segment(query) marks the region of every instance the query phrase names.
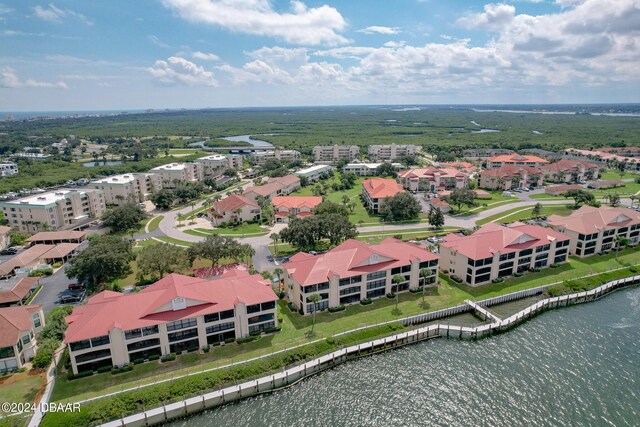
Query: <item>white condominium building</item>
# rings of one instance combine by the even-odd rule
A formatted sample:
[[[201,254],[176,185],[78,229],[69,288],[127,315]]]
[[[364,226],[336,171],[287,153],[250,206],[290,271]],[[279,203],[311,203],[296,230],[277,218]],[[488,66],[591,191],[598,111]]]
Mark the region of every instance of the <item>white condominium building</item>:
[[[10,176],[15,175],[18,173],[18,166],[14,163],[0,163],[0,177],[6,177]]]
[[[266,151],[257,151],[253,156],[256,162],[256,164],[261,165],[265,163],[269,159],[275,159],[285,163],[288,162],[298,160],[301,158],[301,152],[294,150],[268,150]]]
[[[418,147],[414,145],[403,145],[391,144],[389,145],[370,145],[368,148],[368,155],[370,160],[377,161],[393,161],[400,157],[414,155],[418,152]]]
[[[183,182],[187,181],[192,182],[198,181],[203,179],[204,175],[203,171],[205,166],[201,163],[172,163],[153,168],[150,172],[159,176],[162,183],[163,188],[170,188],[175,187],[175,182],[178,181]]]
[[[132,173],[112,176],[93,181],[89,185],[90,187],[103,190],[106,204],[122,205],[129,203],[139,203],[146,200],[156,191],[161,189],[163,184],[159,175],[152,173]]]
[[[232,168],[238,170],[242,169],[243,163],[241,155],[231,155],[213,154],[208,156],[196,159],[194,163],[199,163],[203,165],[203,173],[204,177],[216,177],[222,175],[225,169]]]
[[[25,232],[36,232],[41,231],[45,228],[56,229],[79,223],[90,218],[100,217],[105,212],[105,199],[103,191],[92,189],[81,189],[77,190],[61,189],[53,192],[49,192],[10,201],[0,202],[0,206],[11,227],[16,227]]]
[[[315,146],[312,151],[316,161],[325,161],[348,160],[356,159],[359,155],[361,149],[357,146],[348,146],[335,145],[331,146]]]

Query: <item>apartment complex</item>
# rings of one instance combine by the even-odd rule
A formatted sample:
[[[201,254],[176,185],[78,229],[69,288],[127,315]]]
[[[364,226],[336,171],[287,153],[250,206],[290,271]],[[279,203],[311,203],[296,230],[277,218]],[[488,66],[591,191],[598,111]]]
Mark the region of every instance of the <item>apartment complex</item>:
[[[25,306],[20,306],[0,308],[0,373],[5,373],[14,371],[21,368],[35,355],[37,348],[36,336],[44,326],[45,322],[44,314],[40,305],[29,305]]]
[[[11,231],[11,227],[5,226],[0,226],[0,251],[5,249],[10,246],[11,242],[10,231]]]
[[[249,187],[244,191],[243,196],[255,202],[257,201],[259,196],[265,198],[271,198],[278,196],[287,195],[299,189],[301,185],[299,177],[292,175],[288,175],[283,177],[269,178],[265,185]]]
[[[404,156],[412,156],[416,154],[418,150],[418,147],[414,145],[405,145],[392,144],[388,145],[370,145],[368,148],[368,156],[370,160],[377,161],[392,161]]]
[[[83,189],[77,190],[61,189],[53,192],[49,192],[10,201],[0,202],[0,206],[11,227],[16,227],[24,232],[37,232],[46,227],[54,229],[69,227],[75,224],[79,224],[91,218],[100,217],[105,211],[105,197],[103,191],[95,189]]]
[[[616,247],[616,238],[628,238],[632,245],[637,245],[640,241],[640,212],[628,208],[603,206],[598,208],[587,206],[583,206],[566,217],[555,215],[550,216],[547,220],[547,224],[552,228],[571,237],[570,251],[572,255],[583,257],[610,250]]]
[[[301,152],[294,150],[277,150],[258,151],[252,155],[257,165],[262,165],[269,159],[274,159],[286,163],[297,160],[301,159]]]
[[[290,218],[301,218],[313,215],[316,206],[322,203],[322,197],[318,196],[276,196],[271,199],[275,214],[276,222],[283,223],[288,223]]]
[[[8,163],[0,163],[0,177],[6,177],[15,175],[19,172],[17,164],[10,162]]]
[[[269,280],[242,270],[233,270],[224,273],[218,279],[208,280],[176,274],[171,274],[137,293],[125,294],[109,291],[104,291],[91,297],[85,305],[76,306],[66,320],[69,325],[64,340],[68,347],[73,372],[93,371],[102,366],[119,366],[155,355],[166,355],[225,341],[225,339],[246,337],[252,332],[269,330],[277,326],[276,302],[278,298],[271,289]]]
[[[586,150],[571,148],[569,148],[564,151],[564,158],[585,160],[613,167],[620,163],[624,163],[627,170],[636,171],[640,171],[640,158],[636,157],[633,148],[627,151],[621,150],[603,150],[599,149],[591,150]],[[617,152],[620,154],[613,154]]]
[[[98,180],[92,181],[89,186],[96,189],[102,190],[106,204],[119,205],[123,205],[127,203],[139,203],[149,199],[153,192],[163,189],[163,184],[160,175],[152,173],[131,173],[106,177]]]
[[[438,256],[418,245],[404,242],[393,238],[388,238],[375,245],[355,240],[349,240],[322,255],[313,255],[306,253],[299,253],[291,257],[289,262],[284,264],[285,274],[284,278],[286,294],[289,301],[294,304],[301,314],[307,314],[337,306],[357,303],[362,300],[382,297],[391,292],[400,292],[426,285],[437,284]],[[310,300],[310,296],[318,294],[320,299],[315,304]],[[398,275],[402,276],[404,280],[395,284],[393,278]],[[420,274],[424,268],[428,274],[425,277]]]
[[[469,174],[461,170],[455,168],[449,167],[438,168],[438,167],[423,168],[411,169],[399,172],[398,177],[404,188],[411,191],[425,191],[434,193],[444,190],[451,190],[457,188],[465,188],[468,184]]]
[[[215,154],[196,159],[194,163],[199,163],[203,165],[203,175],[206,177],[216,177],[222,175],[225,169],[230,168],[241,170],[243,165],[242,156],[229,154],[230,155]]]
[[[528,187],[537,187],[542,185],[544,174],[540,169],[528,166],[518,166],[509,165],[491,169],[480,172],[479,186],[483,188],[497,190],[507,190]]]
[[[257,203],[245,197],[237,195],[231,195],[217,202],[214,202],[208,212],[208,215],[214,225],[219,225],[224,222],[243,221],[258,221],[261,217],[261,209]]]
[[[377,213],[383,201],[387,198],[392,197],[404,191],[400,185],[393,179],[376,178],[373,178],[362,181],[362,195],[365,206],[373,213]]]
[[[600,167],[595,163],[586,161],[564,159],[557,162],[540,166],[540,169],[544,174],[545,179],[552,182],[568,183],[573,182],[583,182],[589,180],[597,179],[599,176]]]
[[[384,163],[348,163],[343,169],[343,173],[353,173],[358,176],[373,176],[378,175],[378,168]],[[392,163],[391,165],[397,170],[403,169],[403,165],[399,163]]]
[[[312,152],[316,161],[328,161],[349,160],[353,160],[359,157],[360,147],[356,146],[346,146],[335,145],[331,146],[315,146],[312,150]]]
[[[204,163],[172,163],[156,167],[150,170],[151,173],[158,175],[163,188],[172,188],[176,186],[175,182],[194,182],[202,180],[204,177]]]
[[[39,278],[35,277],[20,277],[22,278],[3,281],[2,286],[0,289],[0,307],[4,307],[26,305],[28,299],[36,289],[38,285]]]
[[[300,178],[306,178],[307,182],[313,182],[318,180],[325,174],[329,174],[333,173],[334,169],[332,166],[326,165],[316,165],[294,172],[294,175]]]
[[[536,268],[544,268],[550,265],[563,263],[567,260],[571,237],[554,230],[536,225],[530,225],[516,222],[508,226],[491,223],[486,224],[469,236],[464,236],[456,234],[448,234],[440,245],[440,264],[442,271],[458,276],[469,285],[475,286],[487,283],[494,279],[511,275],[516,272],[520,272]]]
[[[487,159],[487,169],[503,167],[504,166],[516,166],[539,167],[542,165],[549,163],[547,160],[533,155],[522,155],[515,153],[512,154],[495,156]]]
[[[514,151],[510,149],[497,149],[485,148],[483,149],[469,149],[463,150],[463,158],[470,160],[484,160],[495,156],[504,155],[508,155],[514,153]]]

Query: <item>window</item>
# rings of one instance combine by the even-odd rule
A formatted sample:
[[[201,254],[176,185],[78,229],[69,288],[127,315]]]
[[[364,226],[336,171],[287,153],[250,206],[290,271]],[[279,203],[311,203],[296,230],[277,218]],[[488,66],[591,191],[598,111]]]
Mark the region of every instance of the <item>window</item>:
[[[313,304],[314,303],[307,304],[307,313],[311,313],[316,310],[321,311],[327,309],[329,304],[328,297],[327,299],[317,302],[319,303]]]
[[[102,349],[104,350],[99,350],[82,354],[75,357],[76,363],[81,363],[102,358],[111,357],[111,353],[110,349]]]
[[[376,298],[384,295],[385,294],[385,290],[384,288],[381,288],[377,289],[367,292],[366,297],[369,298]]]
[[[95,347],[103,345],[108,344],[110,343],[109,336],[107,335],[103,335],[105,336],[102,336],[91,338],[91,347]]]
[[[367,274],[367,281],[386,277],[387,273],[386,271],[377,271],[379,272],[375,272]]]
[[[540,252],[547,251],[550,249],[550,244],[546,244],[546,245],[536,247],[536,253]]]
[[[214,322],[220,320],[220,313],[213,313],[205,315],[204,316],[204,321],[205,323],[209,323]]]
[[[531,255],[533,252],[533,250],[531,249],[528,249],[520,251],[519,256],[520,257]]]
[[[342,296],[354,293],[360,293],[361,289],[361,287],[359,286],[354,286],[356,287],[351,287],[343,289],[340,290],[340,296]]]
[[[184,330],[168,334],[168,338],[169,342],[172,342],[179,341],[195,337],[198,335],[197,328],[192,329]]]
[[[82,350],[88,348],[92,347],[91,346],[90,340],[81,340],[83,341],[72,342],[70,345],[71,350],[74,351]]]
[[[222,320],[231,318],[235,317],[235,310],[233,309],[229,310],[228,310],[220,312],[220,320]]]
[[[22,337],[22,342],[24,345],[28,344],[31,340],[30,336],[28,335],[26,335]]]
[[[547,252],[536,256],[535,260],[538,261],[543,260],[547,260],[548,256]]]
[[[419,266],[420,269],[434,267],[438,265],[438,261],[436,258],[435,260],[425,261],[420,263]]]
[[[386,279],[380,279],[382,280],[378,280],[370,282],[367,285],[367,290],[380,288],[382,287],[383,289],[386,285]]]
[[[553,262],[554,264],[558,264],[562,263],[566,261],[566,254],[565,254],[558,256],[558,255],[555,257]]]
[[[32,317],[34,326],[35,328],[39,328],[41,325],[41,321],[40,314],[38,313],[34,313]]]
[[[267,322],[269,323],[265,323],[257,325],[249,326],[249,332],[263,331],[271,328],[275,328],[275,322]]]
[[[235,325],[234,322],[228,322],[226,323],[222,323],[217,325],[211,326],[206,328],[206,333],[209,334],[216,332],[234,329]]]
[[[531,260],[531,257],[525,257],[527,258],[522,258],[518,260],[518,265],[530,264]]]
[[[613,236],[615,234],[615,230],[613,229],[609,229],[611,230],[605,230],[603,233],[603,237]]]
[[[359,283],[362,281],[362,277],[360,276],[353,276],[355,277],[351,277],[342,279],[339,280],[339,286],[345,286],[351,284]]]
[[[274,314],[272,313],[268,313],[270,314],[265,314],[258,316],[252,317],[248,319],[248,323],[251,324],[259,323],[274,319]]]
[[[514,264],[512,260],[511,262],[504,263],[499,266],[499,270],[501,270],[509,268],[511,269],[512,268]]]
[[[0,359],[11,357],[14,357],[15,355],[14,348],[11,346],[7,346],[9,347],[4,347],[0,348]]]
[[[339,301],[341,305],[343,305],[355,303],[360,301],[360,294],[352,294],[354,295],[344,296],[346,297],[341,297]]]
[[[246,307],[247,313],[248,314],[256,313],[257,312],[261,311],[260,304],[253,304],[255,305],[250,305]]]
[[[158,346],[160,345],[160,341],[157,337],[153,339],[149,339],[140,341],[130,344],[127,345],[128,352],[129,351],[139,350],[141,349],[154,346]]]
[[[476,271],[476,275],[478,275],[488,273],[491,271],[491,267],[486,267],[479,269]]]
[[[476,276],[475,284],[480,283],[485,282],[490,280],[490,274],[486,274],[481,276]]]
[[[511,252],[511,253],[501,255],[499,259],[499,261],[504,261],[509,260],[515,258],[515,252]]]
[[[329,282],[322,282],[324,283],[320,283],[317,285],[317,289],[318,291],[325,290],[329,289]]]
[[[275,301],[269,301],[271,302],[262,303],[261,306],[262,311],[275,309],[276,308],[276,304]]]
[[[565,241],[561,241],[556,244],[556,247],[562,247],[569,246],[570,244],[570,240],[563,240]]]
[[[184,319],[168,323],[167,324],[167,331],[171,331],[188,328],[191,327],[196,326],[197,322],[196,318],[190,318],[188,319]]]

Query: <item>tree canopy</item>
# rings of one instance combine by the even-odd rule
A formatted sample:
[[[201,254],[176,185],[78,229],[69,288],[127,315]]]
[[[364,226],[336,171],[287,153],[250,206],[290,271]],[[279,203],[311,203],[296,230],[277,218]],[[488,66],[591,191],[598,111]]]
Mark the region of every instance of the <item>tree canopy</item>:
[[[585,190],[573,189],[566,192],[565,195],[566,198],[574,198],[574,208],[578,208],[579,206],[583,204],[591,206],[596,206],[598,202],[597,201],[593,193]]]
[[[130,271],[129,263],[133,260],[132,250],[130,241],[121,237],[109,235],[91,237],[88,247],[75,257],[70,260],[66,269],[66,275],[70,278],[76,278],[80,281],[88,284],[88,289],[95,289],[104,284],[126,274]]]
[[[146,212],[139,205],[132,203],[128,203],[121,206],[114,207],[106,211],[102,218],[105,225],[110,227],[111,231],[118,232],[126,231],[128,230],[137,228],[139,224],[146,216]]]
[[[155,276],[157,273],[161,279],[165,273],[170,273],[188,268],[189,264],[186,251],[182,248],[164,243],[151,245],[144,248],[137,256],[137,265],[142,275],[150,275]]]
[[[395,196],[386,198],[380,205],[379,212],[384,221],[391,222],[415,219],[418,217],[422,209],[420,204],[410,193],[403,192],[395,195]]]
[[[251,246],[247,244],[241,244],[236,240],[232,238],[218,235],[209,235],[204,241],[195,243],[187,250],[187,254],[188,260],[192,263],[197,258],[202,258],[212,261],[212,266],[216,266],[222,258],[231,258],[237,262],[246,258],[250,258],[255,252]]]
[[[470,207],[475,206],[475,199],[476,195],[474,191],[467,188],[456,188],[451,191],[450,195],[441,197],[451,205],[456,206],[456,211],[460,211],[463,205]]]
[[[288,227],[280,232],[280,239],[291,244],[300,250],[307,251],[316,249],[319,242],[323,239],[328,239],[331,245],[337,245],[345,240],[353,238],[357,235],[356,226],[349,221],[347,217],[337,213],[328,213],[302,218],[293,219],[290,223]]]
[[[444,224],[445,223],[444,216],[440,208],[434,208],[432,206],[428,214],[428,218],[429,224],[436,228],[441,228]]]
[[[396,178],[397,176],[397,172],[396,170],[390,162],[383,162],[379,167],[378,165],[377,171],[378,175],[382,177],[387,177]]]

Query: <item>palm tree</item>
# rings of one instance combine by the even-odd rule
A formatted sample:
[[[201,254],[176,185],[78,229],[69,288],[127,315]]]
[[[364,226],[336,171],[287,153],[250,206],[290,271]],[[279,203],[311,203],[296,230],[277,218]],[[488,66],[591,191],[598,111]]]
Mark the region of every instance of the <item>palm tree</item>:
[[[426,277],[430,276],[431,272],[432,271],[427,268],[421,268],[419,272],[420,277],[423,279],[422,288],[422,301],[424,304],[425,298],[426,278]]]
[[[278,282],[280,291],[284,291],[284,285],[282,281],[282,277],[281,275],[283,272],[282,268],[276,267],[278,268],[274,269],[274,273],[278,278]]]
[[[276,257],[278,257],[278,248],[277,244],[280,237],[279,233],[272,233],[270,236],[270,237],[273,241],[274,247],[274,252]]]
[[[313,294],[307,298],[308,301],[314,303],[312,315],[313,313],[313,320],[311,332],[311,335],[313,335],[315,324],[316,318],[317,304],[320,300],[320,298],[319,294]]]
[[[640,196],[632,195],[629,197],[631,201],[631,206],[633,209],[634,203],[634,201],[640,199]]]
[[[618,260],[618,253],[621,247],[625,248],[629,245],[630,241],[627,237],[617,236],[615,241],[616,243],[616,260]]]
[[[397,308],[399,300],[399,285],[400,283],[405,281],[405,277],[399,274],[398,274],[394,276],[393,275],[392,281],[396,286],[396,290],[395,294],[396,300],[396,304],[395,308],[397,311]]]

